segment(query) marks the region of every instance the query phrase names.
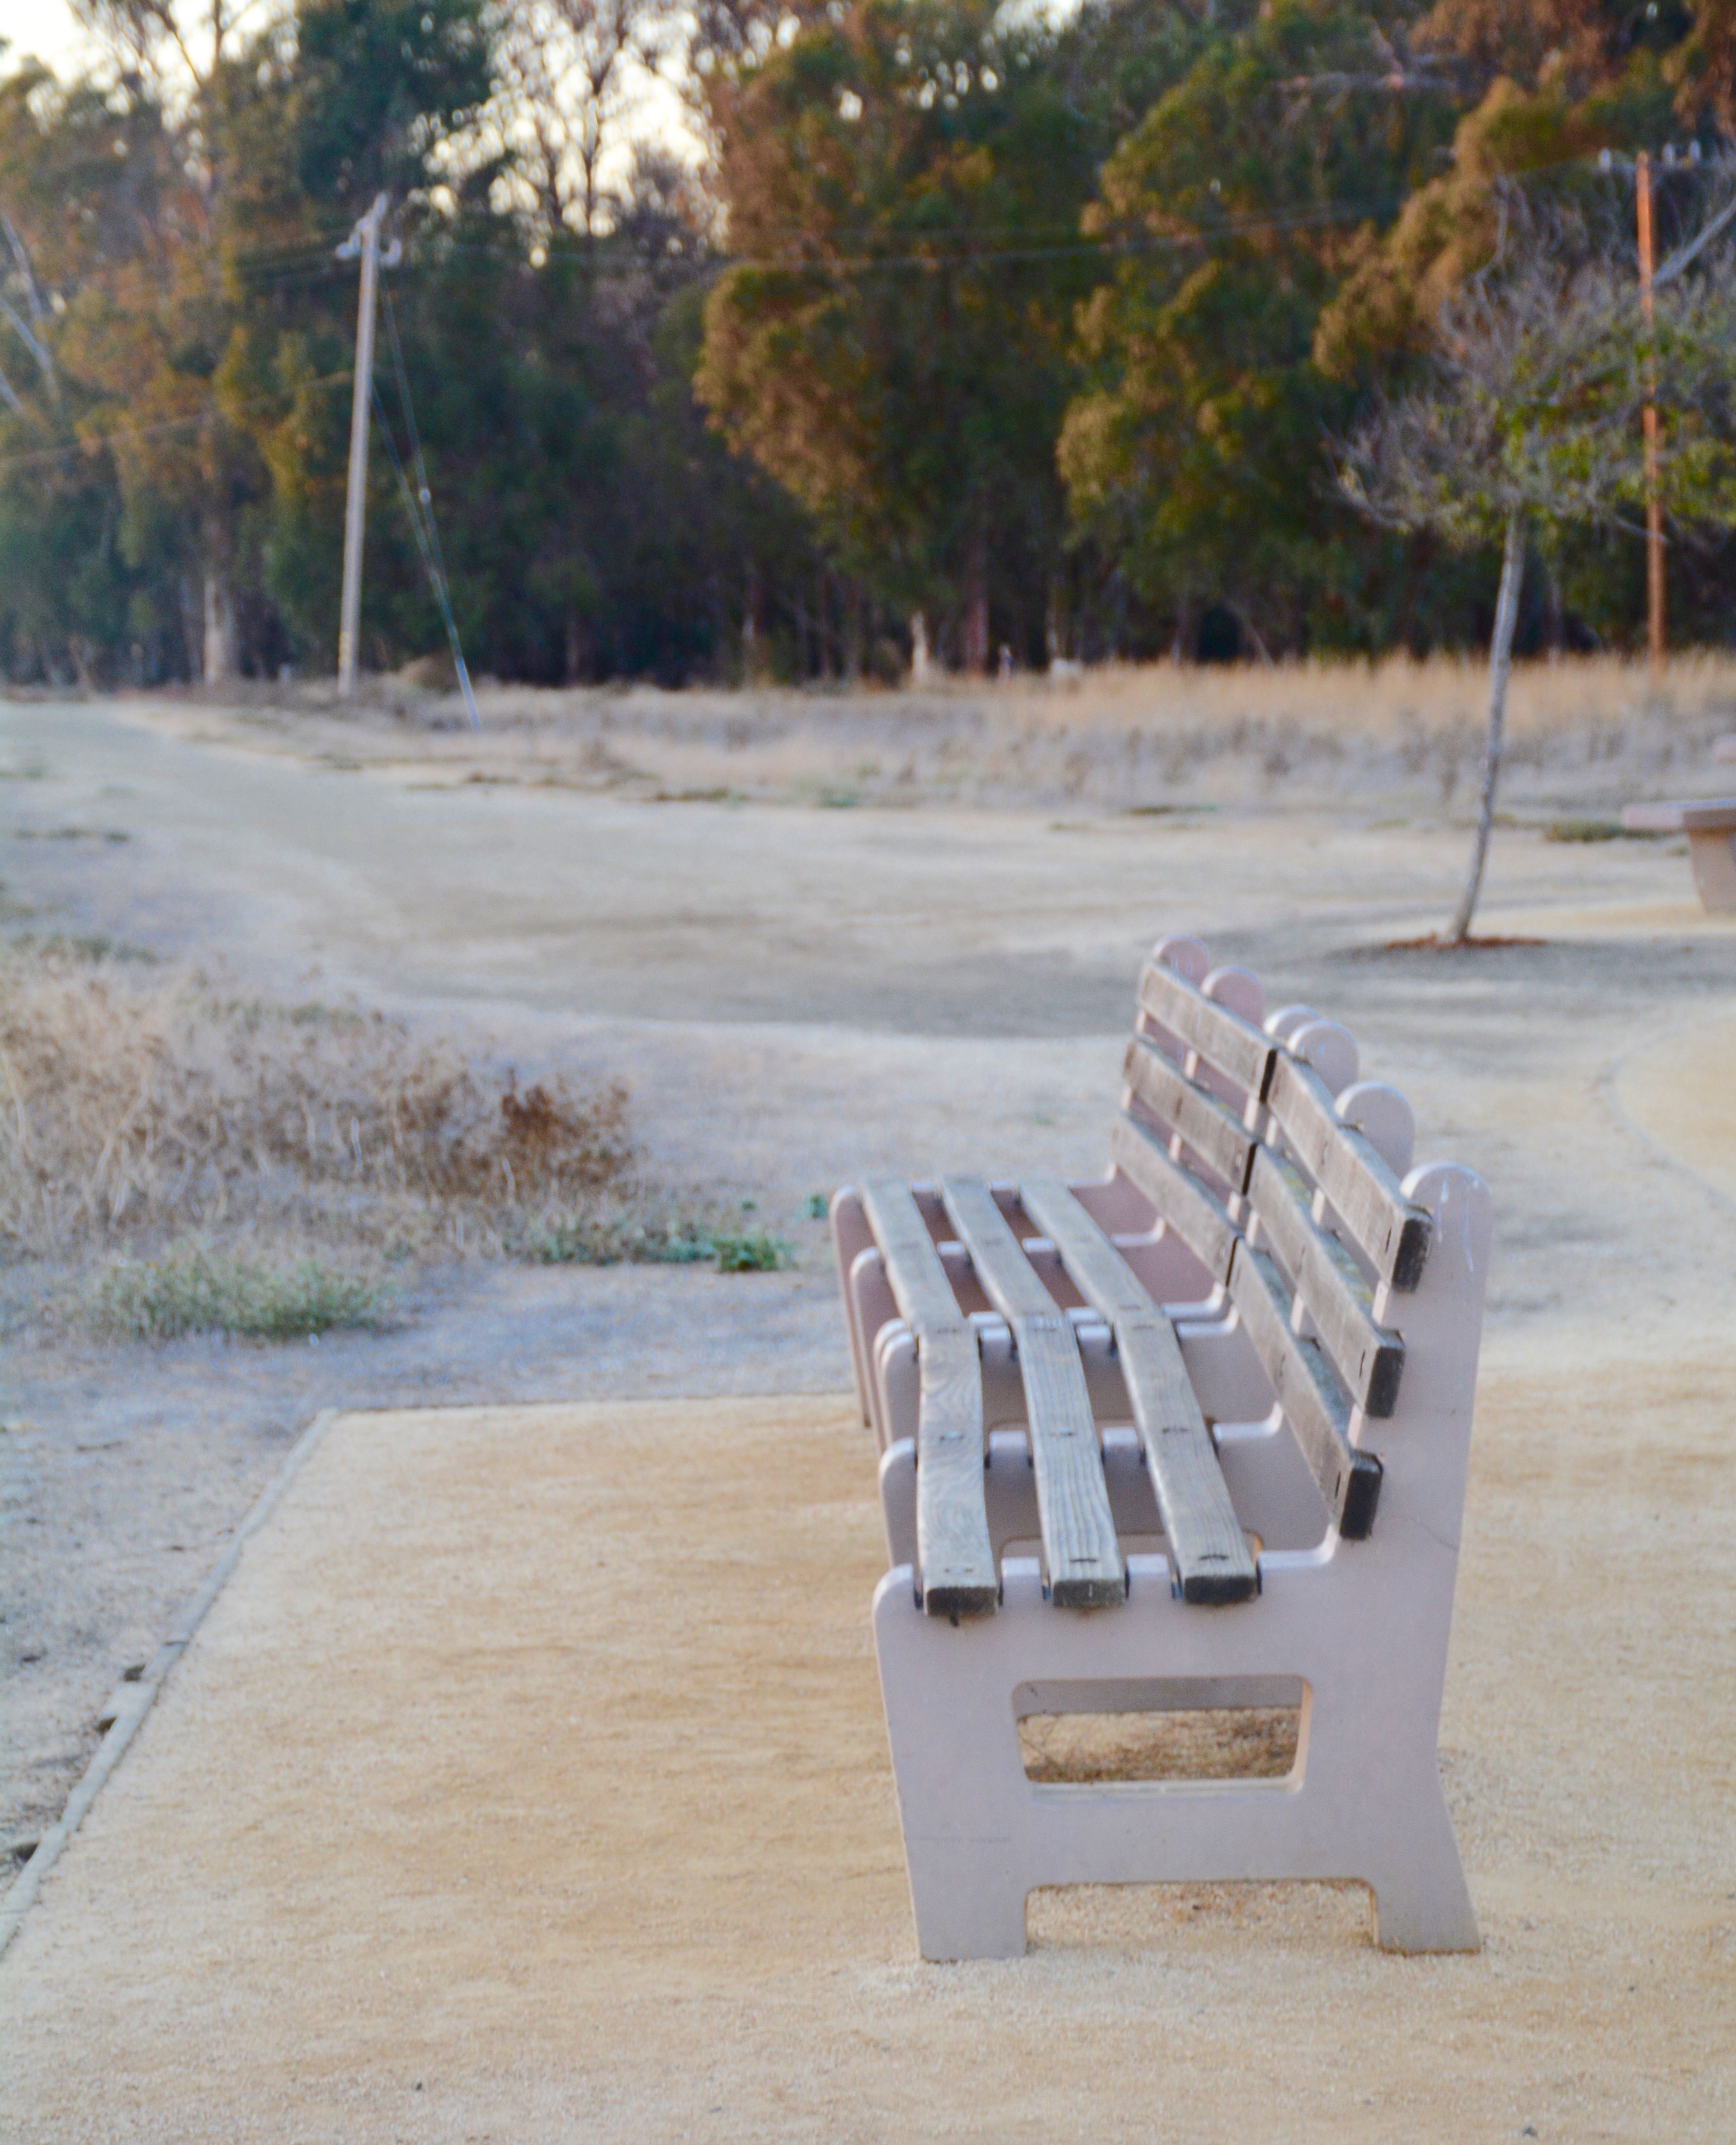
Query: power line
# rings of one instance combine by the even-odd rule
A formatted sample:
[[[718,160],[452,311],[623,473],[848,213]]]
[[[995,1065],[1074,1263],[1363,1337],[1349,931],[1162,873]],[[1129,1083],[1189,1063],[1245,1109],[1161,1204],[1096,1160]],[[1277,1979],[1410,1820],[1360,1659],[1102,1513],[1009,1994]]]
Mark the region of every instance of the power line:
[[[450,600],[450,587],[434,515],[425,461],[414,411],[390,293],[385,294],[389,337],[392,346],[398,389],[415,469],[416,485],[413,495],[376,381],[371,382],[375,405],[424,566],[442,614],[456,671],[473,730],[481,728]]]

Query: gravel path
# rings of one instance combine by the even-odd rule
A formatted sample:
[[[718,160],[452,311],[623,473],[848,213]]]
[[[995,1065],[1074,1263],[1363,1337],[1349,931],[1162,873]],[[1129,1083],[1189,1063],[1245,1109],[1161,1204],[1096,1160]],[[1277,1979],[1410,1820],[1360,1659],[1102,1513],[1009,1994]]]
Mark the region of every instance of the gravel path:
[[[1549,942],[1452,958],[1384,949],[1440,917],[1462,863],[1463,832],[1424,819],[1245,808],[1200,821],[634,802],[504,784],[418,789],[412,762],[358,772],[250,749],[245,731],[211,717],[200,734],[137,709],[37,704],[0,708],[0,816],[7,928],[106,938],[220,966],[256,990],[392,1007],[520,1061],[621,1073],[652,1162],[675,1180],[730,1186],[802,1247],[795,1273],[730,1277],[690,1271],[454,1268],[423,1277],[396,1331],[278,1348],[205,1342],[97,1348],[42,1312],[45,1276],[16,1267],[0,1278],[0,1518],[3,1518],[4,1839],[33,1839],[88,1759],[102,1696],[155,1643],[299,1430],[319,1406],[838,1389],[848,1373],[819,1227],[799,1219],[808,1197],[871,1166],[1097,1168],[1134,971],[1157,930],[1187,928],[1356,1029],[1367,1066],[1411,1094],[1430,1148],[1473,1162],[1495,1185],[1500,1225],[1490,1341],[1520,1331],[1541,1359],[1602,1343],[1727,1331],[1736,1227],[1731,1208],[1629,1125],[1619,1097],[1622,1063],[1736,1008],[1736,930],[1691,906],[1685,861],[1659,844],[1553,845],[1522,829],[1498,835],[1485,928]]]

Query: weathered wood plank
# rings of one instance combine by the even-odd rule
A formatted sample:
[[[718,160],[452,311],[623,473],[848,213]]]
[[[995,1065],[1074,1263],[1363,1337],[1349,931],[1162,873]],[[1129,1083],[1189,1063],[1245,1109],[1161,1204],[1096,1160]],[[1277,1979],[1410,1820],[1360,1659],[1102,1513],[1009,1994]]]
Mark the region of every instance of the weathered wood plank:
[[[1128,1041],[1122,1072],[1129,1091],[1181,1136],[1185,1144],[1236,1192],[1245,1190],[1252,1154],[1258,1142],[1221,1101],[1188,1080],[1166,1055],[1137,1036]]]
[[[1070,1321],[1036,1275],[983,1181],[969,1177],[947,1177],[941,1185],[945,1208],[987,1296],[1011,1329],[1024,1390],[1039,1518],[1052,1603],[1062,1607],[1100,1607],[1126,1600],[1126,1569],[1117,1539],[1087,1388]]]
[[[1317,1186],[1374,1264],[1380,1277],[1399,1291],[1414,1290],[1420,1280],[1430,1244],[1431,1225],[1427,1211],[1406,1201],[1393,1172],[1365,1137],[1336,1117],[1332,1097],[1322,1080],[1303,1063],[1284,1053],[1273,1066],[1266,1099],[1273,1119]]]
[[[1139,989],[1139,1007],[1257,1100],[1261,1100],[1280,1046],[1257,1027],[1211,999],[1164,963],[1147,963],[1142,972]]]
[[[863,1209],[882,1253],[894,1300],[916,1340],[919,1382],[917,1476],[918,1586],[927,1613],[952,1617],[988,1613],[998,1605],[998,1582],[987,1518],[981,1371],[975,1334],[958,1305],[937,1248],[908,1186],[896,1179],[873,1179],[862,1187]]]
[[[1334,1236],[1313,1220],[1311,1189],[1291,1163],[1263,1147],[1254,1159],[1247,1196],[1261,1225],[1261,1245],[1271,1250],[1318,1329],[1320,1341],[1350,1395],[1371,1418],[1388,1418],[1395,1410],[1404,1362],[1401,1337],[1375,1323],[1371,1291],[1360,1267]]]
[[[1111,1124],[1110,1157],[1216,1282],[1227,1282],[1234,1247],[1240,1233],[1221,1205],[1168,1152],[1166,1146],[1145,1127],[1122,1113]]]
[[[1382,1476],[1379,1458],[1353,1446],[1349,1436],[1350,1404],[1318,1345],[1298,1337],[1290,1328],[1290,1300],[1281,1275],[1269,1257],[1248,1247],[1245,1240],[1237,1244],[1230,1280],[1230,1292],[1249,1339],[1278,1396],[1284,1414],[1333,1517],[1347,1540],[1366,1536],[1372,1525]]]
[[[1020,1201],[1033,1222],[1054,1245],[1068,1277],[1095,1310],[1110,1322],[1136,1423],[1144,1447],[1166,1544],[1186,1602],[1216,1605],[1246,1600],[1257,1590],[1257,1573],[1181,1356],[1175,1330],[1085,1207],[1057,1177],[1032,1177],[1021,1182]]]

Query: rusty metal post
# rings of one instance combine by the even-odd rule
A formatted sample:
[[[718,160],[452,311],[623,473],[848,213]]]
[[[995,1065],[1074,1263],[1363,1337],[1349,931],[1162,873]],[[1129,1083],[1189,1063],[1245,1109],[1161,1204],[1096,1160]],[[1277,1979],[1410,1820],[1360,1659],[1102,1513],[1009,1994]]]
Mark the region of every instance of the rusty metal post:
[[[1662,670],[1665,658],[1664,565],[1659,485],[1658,420],[1655,402],[1649,398],[1643,412],[1646,504],[1649,654],[1653,670]],[[1654,255],[1651,177],[1649,155],[1642,151],[1636,158],[1636,188],[1641,311],[1648,332],[1654,320],[1653,291]]]

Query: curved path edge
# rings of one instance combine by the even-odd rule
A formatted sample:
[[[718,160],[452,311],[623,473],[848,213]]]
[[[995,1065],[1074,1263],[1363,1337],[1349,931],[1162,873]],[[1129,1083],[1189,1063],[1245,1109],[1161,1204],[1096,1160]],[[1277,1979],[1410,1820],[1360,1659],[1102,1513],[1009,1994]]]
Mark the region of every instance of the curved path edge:
[[[260,1496],[205,1580],[176,1616],[169,1633],[136,1681],[122,1688],[127,1695],[83,1774],[75,1785],[58,1819],[44,1834],[0,1904],[0,1953],[3,1953],[40,1892],[42,1884],[133,1739],[160,1689],[235,1569],[247,1540],[265,1524],[342,1410],[327,1408],[316,1414],[291,1450],[277,1473]]]
[[[1632,1112],[1619,1092],[1621,1077],[1632,1064],[1668,1042],[1690,1039],[1731,1021],[1729,1011],[1630,1046],[1605,1064],[1595,1077],[1594,1087],[1620,1126],[1658,1162],[1689,1181],[1726,1214],[1736,1216],[1736,1200],[1654,1135]]]

